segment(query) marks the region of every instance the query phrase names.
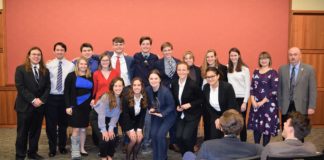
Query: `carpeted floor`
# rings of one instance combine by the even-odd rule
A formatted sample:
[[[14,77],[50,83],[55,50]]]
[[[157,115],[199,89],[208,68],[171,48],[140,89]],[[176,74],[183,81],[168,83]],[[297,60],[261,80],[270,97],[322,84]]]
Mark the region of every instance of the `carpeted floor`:
[[[10,160],[15,158],[15,147],[16,129],[8,129],[0,128],[0,160]],[[39,144],[39,154],[43,156],[47,159],[53,159],[57,160],[70,159],[70,154],[62,155],[58,154],[53,158],[48,158],[48,147],[46,134],[43,128]],[[304,141],[310,141],[315,144],[318,150],[321,151],[324,149],[324,128],[313,128],[311,134]],[[89,152],[89,156],[82,158],[86,160],[99,159],[97,156],[98,150],[92,143],[90,135],[87,138],[86,146],[86,150]],[[168,150],[168,160],[181,160],[181,154]],[[125,156],[121,151],[121,147],[119,146],[115,155],[113,159],[119,160],[123,160]],[[138,159],[144,160],[148,160],[152,159],[151,154],[145,155],[140,154]],[[252,132],[248,131],[248,142],[253,143]],[[281,141],[281,136],[278,136],[271,139],[271,142],[277,141]],[[70,147],[68,144],[67,148],[69,149]]]

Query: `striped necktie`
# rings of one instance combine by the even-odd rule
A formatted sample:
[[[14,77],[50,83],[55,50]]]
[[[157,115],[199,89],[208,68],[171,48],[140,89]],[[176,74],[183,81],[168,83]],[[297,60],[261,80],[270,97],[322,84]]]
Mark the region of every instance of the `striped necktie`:
[[[294,89],[295,85],[295,67],[294,65],[291,72],[290,81],[290,85],[289,96],[289,100],[293,100]]]
[[[58,68],[57,77],[57,81],[56,90],[59,92],[63,91],[62,90],[62,61],[59,61]]]
[[[39,83],[39,75],[38,71],[37,66],[34,66],[34,76],[37,83]]]

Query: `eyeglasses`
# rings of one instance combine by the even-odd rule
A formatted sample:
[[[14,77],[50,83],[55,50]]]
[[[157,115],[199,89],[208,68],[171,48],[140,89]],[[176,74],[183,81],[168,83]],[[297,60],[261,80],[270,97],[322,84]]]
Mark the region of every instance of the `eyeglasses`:
[[[211,75],[213,76],[206,76],[206,79],[211,79],[217,76],[215,75]]]

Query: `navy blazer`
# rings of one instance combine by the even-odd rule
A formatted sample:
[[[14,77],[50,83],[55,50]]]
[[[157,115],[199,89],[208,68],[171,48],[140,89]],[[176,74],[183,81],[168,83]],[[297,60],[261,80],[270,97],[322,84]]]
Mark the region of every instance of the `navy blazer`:
[[[161,75],[161,81],[162,81],[161,83],[165,86],[169,88],[171,87],[171,83],[173,79],[177,79],[178,77],[177,72],[176,74],[176,70],[173,76],[171,78],[167,76],[166,72],[165,74],[164,58],[162,58],[158,60],[155,64],[155,69],[158,69]],[[179,60],[174,57],[172,57],[175,61],[177,65],[180,61],[181,60]]]
[[[158,57],[155,54],[151,53],[150,54],[148,58],[146,59],[144,57],[141,52],[139,52],[134,54],[134,77],[140,77],[142,80],[145,86],[149,86],[148,76],[150,71],[154,69],[154,64],[155,66],[156,61],[158,61]],[[146,61],[145,63],[145,59]]]
[[[176,113],[174,100],[171,92],[168,88],[162,85],[161,84],[158,90],[158,98],[160,106],[160,111],[163,117],[161,118],[166,119],[171,119],[171,117],[176,117]],[[153,90],[154,89],[150,86],[149,86],[145,88],[148,96],[149,108],[152,106],[152,103],[154,99]]]
[[[189,121],[192,120],[199,119],[201,115],[202,104],[203,102],[203,97],[202,92],[200,88],[196,83],[196,82],[192,80],[188,77],[185,84],[182,94],[181,99],[182,104],[190,103],[191,107],[189,109],[185,110],[184,111],[185,117],[184,119]],[[175,102],[175,106],[179,106],[180,104],[178,97],[179,97],[179,86],[178,79],[173,81],[172,82],[171,89]],[[181,114],[178,114],[178,116],[179,118]]]
[[[133,79],[134,75],[134,61],[133,57],[129,56],[125,56],[124,54],[124,57],[126,62],[128,73],[128,74],[130,81]],[[111,57],[113,56],[114,52],[112,51],[104,51],[106,52],[103,52]]]
[[[33,71],[32,70],[28,72],[26,70],[24,65],[21,65],[16,68],[15,77],[15,83],[17,91],[17,95],[14,108],[17,112],[24,112],[31,111],[32,101],[36,98],[40,98],[43,103],[46,103],[48,95],[49,95],[51,86],[50,85],[50,81],[49,72],[47,68],[46,70],[46,74],[44,75],[40,73],[39,76],[39,83],[37,83],[34,77]]]
[[[219,81],[219,86],[218,99],[221,111],[219,112],[214,109],[210,104],[209,102],[210,94],[210,86],[207,82],[206,86],[205,84],[203,89],[204,101],[203,108],[204,106],[205,111],[207,111],[212,121],[213,120],[214,120],[222,115],[223,113],[224,112],[229,109],[237,109],[235,110],[239,111],[238,105],[237,104],[234,90],[231,84],[223,81]]]

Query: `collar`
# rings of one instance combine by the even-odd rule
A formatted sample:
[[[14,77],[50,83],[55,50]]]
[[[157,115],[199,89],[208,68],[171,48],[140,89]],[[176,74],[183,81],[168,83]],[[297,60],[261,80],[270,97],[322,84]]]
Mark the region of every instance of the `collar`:
[[[38,70],[40,68],[39,64],[34,65],[36,64],[32,64],[32,69],[34,69],[35,65]]]
[[[295,69],[299,69],[299,67],[301,63],[300,61],[299,63],[295,65]],[[293,67],[292,63],[291,65],[290,63],[290,69],[294,68]]]
[[[116,57],[123,58],[124,56],[124,54],[122,54],[118,55],[115,51],[113,54],[113,58],[114,57],[118,58]]]
[[[144,58],[145,56],[149,57],[150,55],[150,53],[146,53],[142,52],[141,53]]]
[[[180,81],[180,77],[178,81],[179,86],[184,86],[186,83],[188,76],[187,79],[186,77],[184,81],[181,85]]]
[[[143,95],[141,94],[139,99],[136,98],[134,94],[134,99],[140,101],[143,97]]]

